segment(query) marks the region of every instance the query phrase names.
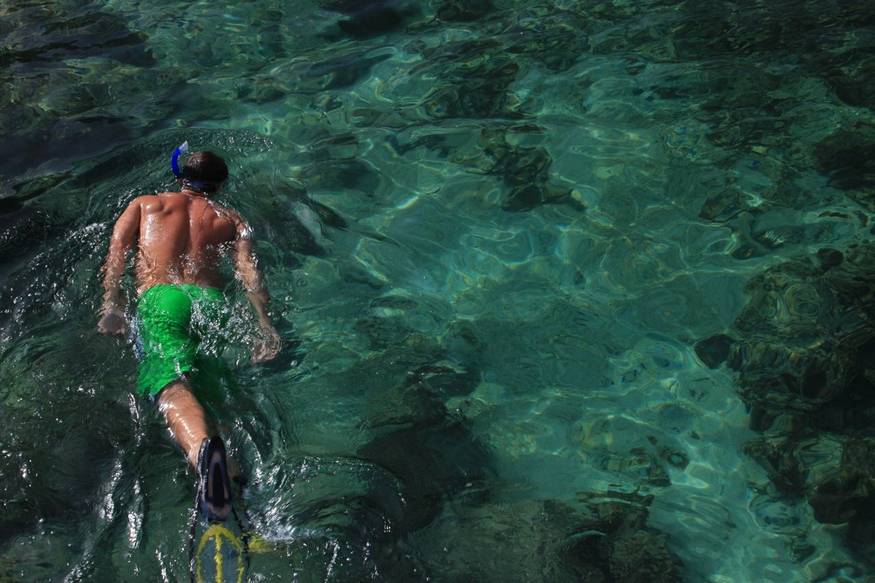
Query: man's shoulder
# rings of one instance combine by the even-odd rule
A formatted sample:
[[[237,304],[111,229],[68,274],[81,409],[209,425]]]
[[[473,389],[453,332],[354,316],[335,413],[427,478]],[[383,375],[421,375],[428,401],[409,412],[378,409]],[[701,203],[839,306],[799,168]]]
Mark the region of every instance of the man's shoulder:
[[[212,201],[210,203],[219,214],[236,223],[244,221],[239,212],[231,207]]]
[[[237,239],[251,239],[252,235],[251,228],[243,216],[233,208],[222,205],[217,205],[217,211],[227,220],[232,224],[235,231]]]
[[[140,195],[136,197],[130,201],[129,206],[139,205],[157,202],[159,201],[159,194],[149,194],[147,195]],[[167,194],[166,192],[161,194]]]
[[[160,193],[141,195],[134,198],[129,204],[129,206],[137,206],[145,210],[154,210],[158,209],[171,208],[184,202],[186,198],[183,194],[176,192],[160,192]]]

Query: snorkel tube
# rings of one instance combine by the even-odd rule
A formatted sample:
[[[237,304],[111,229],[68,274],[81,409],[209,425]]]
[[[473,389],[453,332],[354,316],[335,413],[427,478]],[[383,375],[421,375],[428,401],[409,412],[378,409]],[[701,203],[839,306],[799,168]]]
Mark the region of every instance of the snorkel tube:
[[[179,167],[178,160],[181,155],[188,151],[189,146],[187,141],[184,141],[182,144],[175,148],[171,156],[170,163],[173,174],[178,178],[182,178],[182,172]]]

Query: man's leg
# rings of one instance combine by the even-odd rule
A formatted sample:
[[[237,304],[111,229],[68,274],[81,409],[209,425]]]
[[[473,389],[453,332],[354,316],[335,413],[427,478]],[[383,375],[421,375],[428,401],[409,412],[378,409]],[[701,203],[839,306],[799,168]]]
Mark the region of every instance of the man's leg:
[[[191,466],[199,476],[198,495],[202,511],[209,522],[226,520],[231,510],[231,494],[224,443],[217,437],[210,439],[206,413],[186,382],[178,379],[164,388],[159,395],[158,406],[174,438],[183,450]],[[199,465],[202,446],[204,446],[205,457],[203,461],[204,466]],[[205,446],[205,440],[209,440],[209,444]]]
[[[182,449],[192,467],[197,470],[198,457],[201,445],[204,439],[208,439],[210,435],[205,411],[185,381],[179,380],[173,382],[161,391],[158,402],[158,407],[164,417],[173,437]]]

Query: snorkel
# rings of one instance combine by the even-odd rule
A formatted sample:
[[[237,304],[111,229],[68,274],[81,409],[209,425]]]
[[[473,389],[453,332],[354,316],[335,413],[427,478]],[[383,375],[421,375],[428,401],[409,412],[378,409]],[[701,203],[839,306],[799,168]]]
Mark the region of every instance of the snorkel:
[[[178,161],[180,156],[188,151],[189,146],[187,141],[184,141],[182,144],[175,148],[171,156],[170,163],[173,174],[178,178],[182,178],[182,172],[179,167]]]

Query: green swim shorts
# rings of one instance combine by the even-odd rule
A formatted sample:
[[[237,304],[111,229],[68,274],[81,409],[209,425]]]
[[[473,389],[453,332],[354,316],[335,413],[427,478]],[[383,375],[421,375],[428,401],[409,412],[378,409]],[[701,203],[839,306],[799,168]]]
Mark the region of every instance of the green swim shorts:
[[[139,341],[141,352],[139,367],[138,389],[141,394],[154,398],[170,383],[181,378],[188,379],[197,397],[213,401],[222,401],[220,386],[234,384],[229,368],[221,357],[224,341],[222,332],[230,316],[223,293],[218,289],[187,284],[159,284],[149,288],[139,299],[137,308]]]

